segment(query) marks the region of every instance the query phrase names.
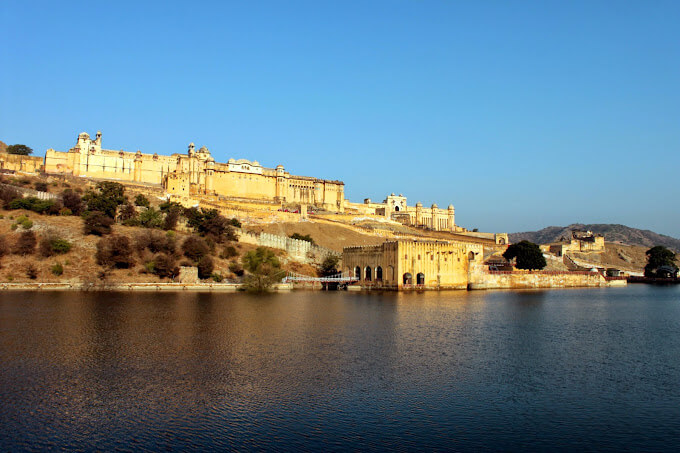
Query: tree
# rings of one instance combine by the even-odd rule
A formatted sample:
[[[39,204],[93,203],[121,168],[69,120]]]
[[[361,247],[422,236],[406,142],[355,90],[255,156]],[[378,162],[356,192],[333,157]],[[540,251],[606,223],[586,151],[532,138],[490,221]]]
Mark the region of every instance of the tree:
[[[647,258],[648,262],[644,269],[644,273],[646,277],[655,277],[658,269],[663,266],[667,266],[677,271],[678,267],[675,263],[675,253],[663,246],[655,246],[646,251]]]
[[[149,208],[150,206],[150,202],[147,197],[146,198],[143,194],[139,194],[135,197],[134,204],[137,206]]]
[[[188,258],[195,262],[199,262],[202,257],[206,256],[210,252],[210,248],[204,239],[200,237],[194,236],[190,236],[182,243],[182,250],[184,255]]]
[[[112,235],[107,238],[103,238],[97,242],[97,247],[96,258],[97,264],[111,268],[128,268],[134,265],[133,252],[130,239],[126,236]]]
[[[503,254],[503,257],[509,261],[516,258],[516,267],[519,269],[539,270],[544,268],[547,263],[538,245],[528,241],[524,240],[518,243],[510,245]]]
[[[33,254],[35,250],[37,242],[37,237],[33,231],[25,231],[20,234],[16,242],[14,249],[14,253],[20,255],[26,255]]]
[[[12,145],[8,145],[6,150],[8,154],[22,155],[26,156],[30,155],[33,152],[32,148],[22,144],[16,144]]]
[[[199,278],[204,279],[211,277],[214,269],[214,262],[210,256],[205,256],[201,258],[197,265],[198,274]]]
[[[84,213],[84,234],[89,235],[95,235],[100,236],[110,234],[112,230],[113,219],[101,212],[97,211],[89,211]]]
[[[63,206],[69,209],[73,215],[80,215],[84,208],[82,199],[80,195],[70,189],[67,189],[62,192],[62,198]]]
[[[303,235],[299,233],[294,233],[288,237],[290,237],[290,238],[303,241],[310,242],[313,246],[315,243],[310,235]]]
[[[328,254],[321,264],[319,268],[319,272],[322,277],[326,276],[330,276],[338,273],[337,268],[340,259],[338,255]]]
[[[127,200],[124,194],[125,189],[123,185],[119,183],[108,181],[98,182],[95,190],[91,190],[87,192],[83,199],[87,205],[87,210],[92,211],[99,211],[110,218],[115,219],[116,213],[118,206],[124,204]]]
[[[264,247],[259,247],[249,252],[243,256],[242,261],[244,268],[249,271],[249,275],[245,279],[244,283],[247,290],[253,292],[267,292],[275,282],[280,279],[283,273],[280,268],[280,263],[277,257],[271,250]]]

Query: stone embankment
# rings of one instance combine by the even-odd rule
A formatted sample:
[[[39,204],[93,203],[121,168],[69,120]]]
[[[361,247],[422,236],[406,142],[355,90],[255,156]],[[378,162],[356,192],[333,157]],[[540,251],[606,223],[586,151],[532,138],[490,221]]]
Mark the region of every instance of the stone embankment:
[[[594,287],[626,286],[626,279],[608,279],[597,272],[576,272],[510,271],[506,272],[502,271],[483,271],[474,273],[467,288],[474,290],[493,289],[518,289],[541,288],[561,288]]]
[[[244,289],[242,284],[224,283],[117,283],[113,284],[101,283],[96,284],[86,283],[42,283],[34,282],[32,283],[0,283],[0,290],[9,291],[120,291],[129,291],[180,292],[184,291],[199,292],[233,292]],[[280,283],[273,286],[274,291],[287,291],[292,289],[292,284]]]

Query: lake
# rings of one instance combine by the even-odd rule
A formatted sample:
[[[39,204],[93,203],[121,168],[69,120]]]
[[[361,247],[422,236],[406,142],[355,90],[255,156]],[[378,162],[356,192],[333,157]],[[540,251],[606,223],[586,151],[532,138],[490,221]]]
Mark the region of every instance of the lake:
[[[680,287],[633,285],[626,288],[577,289],[537,291],[387,293],[296,292],[265,295],[188,293],[0,292],[0,451],[51,449],[165,451],[196,449],[276,450],[549,450],[672,451],[680,448]]]

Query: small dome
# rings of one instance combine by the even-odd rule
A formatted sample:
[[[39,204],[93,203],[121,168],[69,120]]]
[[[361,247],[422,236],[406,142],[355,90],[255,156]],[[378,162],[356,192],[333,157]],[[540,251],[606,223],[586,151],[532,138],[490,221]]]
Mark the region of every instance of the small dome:
[[[254,161],[253,160],[252,165],[257,166],[259,166],[259,162],[258,161]]]
[[[205,160],[208,162],[214,162],[214,158],[211,156],[210,156]]]
[[[400,192],[399,197],[403,197],[403,194],[401,193]]]
[[[434,202],[431,206],[432,209],[438,208],[437,204],[435,203]]]
[[[209,151],[207,147],[206,146],[202,146],[199,150],[199,153],[209,153]]]
[[[235,159],[234,158],[230,158],[227,163],[235,163]]]
[[[418,207],[422,207],[422,203],[421,202],[417,202],[415,206]]]
[[[284,167],[284,166],[280,164],[276,166],[276,169],[282,169],[283,171]]]
[[[454,207],[451,203],[448,207],[448,210],[454,210]]]
[[[393,191],[390,196],[395,196],[395,194]]]

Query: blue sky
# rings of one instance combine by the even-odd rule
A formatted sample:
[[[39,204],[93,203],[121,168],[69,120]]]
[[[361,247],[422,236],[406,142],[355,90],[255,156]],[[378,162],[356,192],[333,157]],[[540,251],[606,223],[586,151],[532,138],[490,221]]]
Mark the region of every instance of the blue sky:
[[[0,41],[0,141],[29,144],[40,155],[49,147],[65,150],[73,146],[78,132],[103,130],[103,147],[166,154],[185,151],[189,142],[208,146],[218,161],[245,157],[271,167],[281,163],[294,174],[344,180],[349,200],[382,199],[391,192],[405,194],[411,203],[456,205],[457,224],[486,231],[524,231],[571,223],[619,223],[680,237],[680,26],[680,1],[568,1],[435,1],[73,2],[32,2],[5,0],[0,3],[3,32]]]

